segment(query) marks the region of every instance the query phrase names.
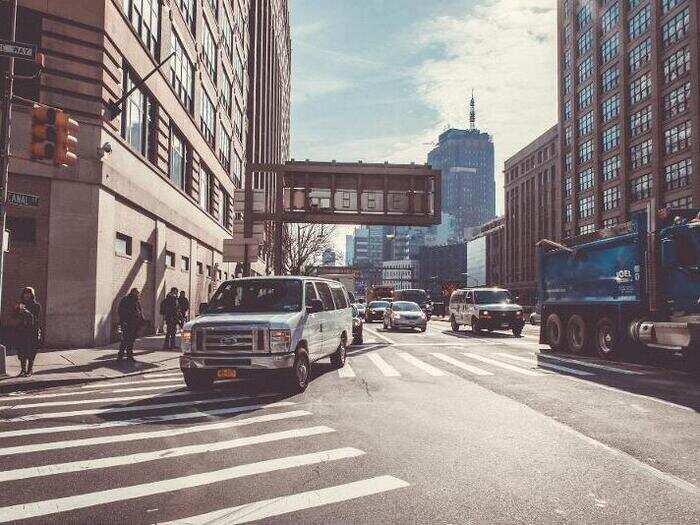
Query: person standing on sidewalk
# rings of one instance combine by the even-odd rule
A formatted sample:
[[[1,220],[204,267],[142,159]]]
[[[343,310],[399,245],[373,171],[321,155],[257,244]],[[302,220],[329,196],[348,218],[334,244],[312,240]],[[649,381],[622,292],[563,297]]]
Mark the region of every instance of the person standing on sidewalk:
[[[170,292],[161,303],[160,308],[160,312],[164,319],[166,326],[166,332],[163,350],[176,349],[176,341],[175,343],[176,334],[180,313],[178,302],[178,288],[172,287]]]
[[[181,329],[183,328],[185,323],[188,321],[189,315],[190,303],[186,296],[185,291],[181,290],[178,299],[179,318],[178,323]]]
[[[41,306],[36,300],[35,290],[31,287],[25,287],[22,292],[20,300],[20,304],[32,315],[32,324],[28,329],[26,344],[24,347],[24,353],[27,365],[25,375],[30,377],[33,373],[33,366],[38,348],[40,344],[42,334],[41,333]]]
[[[28,376],[28,358],[31,352],[33,334],[34,320],[32,314],[28,311],[23,303],[18,302],[12,312],[9,321],[9,325],[12,330],[8,343],[15,350],[21,365],[21,370],[18,377],[24,377]]]
[[[126,356],[126,361],[134,361],[133,350],[138,331],[144,320],[142,310],[139,299],[139,289],[133,288],[129,293],[121,299],[118,308],[119,320],[121,331],[121,340],[117,360],[120,360]]]

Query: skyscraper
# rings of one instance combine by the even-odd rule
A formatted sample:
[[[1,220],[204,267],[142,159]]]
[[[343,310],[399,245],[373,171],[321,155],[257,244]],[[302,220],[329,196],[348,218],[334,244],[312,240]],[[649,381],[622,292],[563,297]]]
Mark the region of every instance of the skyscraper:
[[[490,135],[477,129],[476,124],[475,102],[473,94],[470,103],[470,129],[448,129],[440,135],[438,144],[428,155],[428,162],[433,168],[442,170],[442,211],[453,217],[453,239],[459,241],[465,238],[465,229],[482,225],[495,217],[494,146]]]

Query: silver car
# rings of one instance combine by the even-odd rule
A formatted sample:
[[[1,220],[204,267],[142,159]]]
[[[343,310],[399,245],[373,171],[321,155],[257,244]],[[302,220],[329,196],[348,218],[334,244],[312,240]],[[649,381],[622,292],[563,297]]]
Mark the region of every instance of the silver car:
[[[427,327],[427,316],[417,303],[408,301],[394,301],[385,309],[383,324],[385,329],[392,330],[407,328],[413,329],[418,327],[421,332],[425,332]]]

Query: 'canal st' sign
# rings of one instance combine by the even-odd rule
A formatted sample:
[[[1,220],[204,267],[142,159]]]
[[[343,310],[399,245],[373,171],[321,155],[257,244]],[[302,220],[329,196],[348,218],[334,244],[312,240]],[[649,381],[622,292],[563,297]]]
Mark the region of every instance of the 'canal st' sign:
[[[10,192],[8,192],[8,203],[19,206],[39,207],[39,197],[34,195],[25,194]]]

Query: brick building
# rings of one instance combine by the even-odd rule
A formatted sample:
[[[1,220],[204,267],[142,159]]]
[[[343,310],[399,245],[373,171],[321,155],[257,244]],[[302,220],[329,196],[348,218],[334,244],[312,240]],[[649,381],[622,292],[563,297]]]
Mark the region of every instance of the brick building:
[[[545,238],[559,241],[561,216],[560,179],[557,173],[557,167],[559,159],[557,152],[558,138],[558,126],[555,125],[505,162],[504,171],[505,193],[505,240],[504,275],[505,286],[518,296],[522,305],[534,305],[536,301],[536,263],[535,246],[538,241]]]
[[[284,161],[288,142],[288,83],[289,41],[286,3],[259,0],[75,0],[67,10],[65,2],[20,0],[17,40],[36,43],[46,56],[46,68],[38,82],[15,82],[17,95],[65,110],[80,123],[78,165],[69,169],[29,159],[30,118],[28,106],[14,105],[9,191],[38,197],[37,206],[9,205],[10,252],[6,256],[2,310],[6,315],[21,286],[34,286],[45,309],[45,334],[47,345],[64,346],[102,344],[114,338],[117,300],[132,287],[141,288],[144,313],[156,329],[161,322],[157,306],[171,285],[187,291],[194,309],[223,280],[241,269],[222,262],[222,239],[232,236],[232,195],[241,188],[247,151],[253,151],[250,140],[260,141],[264,149]],[[110,122],[104,118],[105,103],[118,98],[173,52],[172,58],[129,97],[120,116]],[[262,106],[275,108],[275,118],[266,113],[265,124],[256,126]],[[260,29],[272,25],[281,47],[269,45],[269,32]],[[274,61],[278,69],[250,67]],[[250,48],[263,45],[264,58]],[[267,88],[260,98],[256,91],[261,84]]]
[[[700,4],[695,0],[558,0],[559,112],[563,210],[562,230],[564,237],[586,233],[627,220],[632,212],[643,209],[650,203],[656,208],[668,205],[681,207],[700,204],[700,185],[694,172],[699,160],[699,145],[693,134],[697,134],[700,116],[698,14]]]

